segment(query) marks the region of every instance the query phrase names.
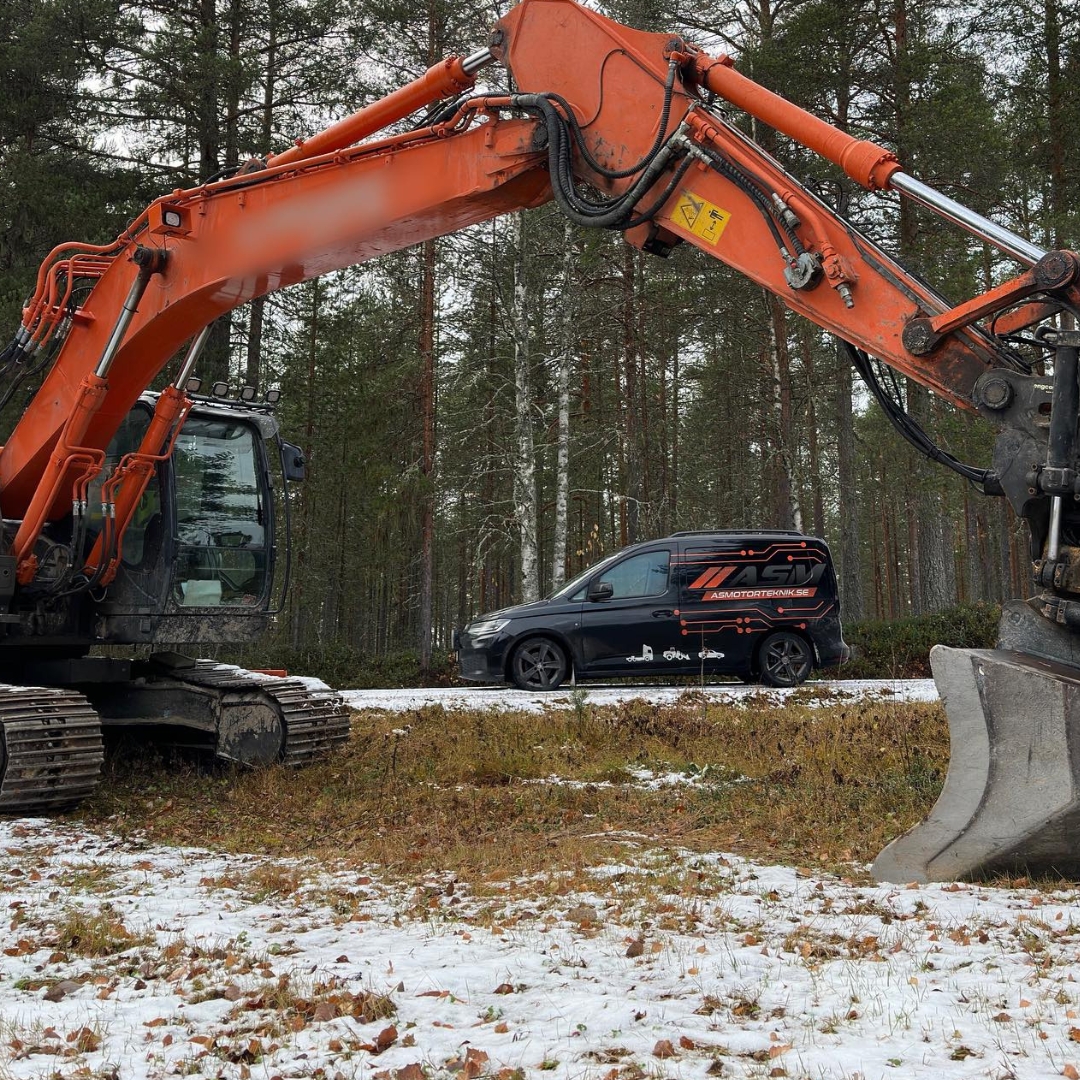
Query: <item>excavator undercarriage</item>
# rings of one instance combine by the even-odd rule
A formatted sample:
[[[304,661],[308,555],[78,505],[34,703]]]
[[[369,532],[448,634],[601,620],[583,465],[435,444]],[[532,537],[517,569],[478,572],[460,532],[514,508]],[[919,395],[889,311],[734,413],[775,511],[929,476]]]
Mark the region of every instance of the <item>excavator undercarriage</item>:
[[[164,744],[208,752],[220,761],[255,767],[280,763],[290,768],[308,765],[339,747],[348,739],[350,717],[339,695],[308,680],[269,675],[164,652],[134,663],[103,660],[101,679],[83,684],[81,690],[36,688],[0,684],[0,812],[26,814],[69,808],[92,794],[100,779],[103,760],[103,728],[137,730],[141,740],[155,734]]]

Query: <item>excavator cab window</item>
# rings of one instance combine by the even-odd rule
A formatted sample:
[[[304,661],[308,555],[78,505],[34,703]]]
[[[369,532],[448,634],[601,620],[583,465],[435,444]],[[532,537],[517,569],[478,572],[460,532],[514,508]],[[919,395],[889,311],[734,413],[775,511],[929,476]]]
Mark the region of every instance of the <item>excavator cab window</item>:
[[[268,583],[268,564],[265,483],[258,436],[251,426],[231,420],[191,416],[187,420],[175,446],[173,457],[177,546],[173,580],[173,600],[182,607],[252,606],[260,603]]]

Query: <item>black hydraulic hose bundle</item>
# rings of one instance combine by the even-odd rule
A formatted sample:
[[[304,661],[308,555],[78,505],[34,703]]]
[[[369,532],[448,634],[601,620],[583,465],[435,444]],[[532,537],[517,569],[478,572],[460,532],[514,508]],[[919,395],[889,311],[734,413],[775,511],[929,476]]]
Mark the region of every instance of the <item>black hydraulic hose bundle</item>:
[[[656,182],[669,163],[673,153],[670,144],[662,143],[645,161],[634,184],[620,196],[597,201],[591,200],[578,191],[572,165],[571,143],[574,137],[570,123],[547,95],[521,94],[511,98],[515,107],[540,116],[544,123],[548,139],[548,157],[554,197],[561,211],[574,222],[584,227],[605,228],[623,228],[632,215],[634,206]]]
[[[937,445],[920,425],[905,409],[900,399],[899,387],[895,385],[891,394],[884,386],[868,353],[843,340],[843,345],[854,367],[898,433],[917,450],[929,459],[944,465],[980,487],[986,483],[990,470],[965,464]]]
[[[689,154],[683,158],[657,198],[645,209],[635,215],[635,206],[667,169],[678,150],[665,135],[670,115],[676,66],[670,65],[657,135],[652,147],[640,161],[623,169],[609,169],[598,162],[588,148],[580,124],[572,107],[558,94],[519,94],[512,97],[515,107],[540,117],[547,133],[549,166],[555,200],[563,214],[582,227],[629,229],[650,221],[675,191],[693,160]],[[711,168],[730,181],[749,198],[762,215],[779,249],[796,258],[804,254],[806,249],[790,223],[775,211],[769,194],[752,175],[710,148],[704,146],[701,151]],[[573,151],[575,147],[588,167],[606,179],[637,178],[629,189],[620,196],[596,200],[588,198],[579,191],[573,169]]]

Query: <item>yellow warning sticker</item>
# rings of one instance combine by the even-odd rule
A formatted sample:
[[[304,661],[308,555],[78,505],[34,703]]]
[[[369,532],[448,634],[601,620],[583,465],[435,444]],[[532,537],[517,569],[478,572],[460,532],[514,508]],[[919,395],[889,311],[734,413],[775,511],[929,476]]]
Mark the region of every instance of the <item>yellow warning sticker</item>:
[[[731,213],[684,188],[680,195],[673,212],[673,218],[676,224],[689,230],[710,244],[716,244],[731,217]]]

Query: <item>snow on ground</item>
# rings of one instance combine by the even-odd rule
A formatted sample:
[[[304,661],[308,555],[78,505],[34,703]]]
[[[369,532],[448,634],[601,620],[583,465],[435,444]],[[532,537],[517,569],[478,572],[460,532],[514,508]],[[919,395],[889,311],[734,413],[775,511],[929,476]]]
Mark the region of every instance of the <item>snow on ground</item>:
[[[6,917],[0,936],[0,1078],[236,1077],[509,1080],[622,1080],[784,1076],[831,1079],[1077,1076],[1080,1053],[1080,894],[960,885],[870,886],[727,857],[648,852],[572,879],[508,881],[496,888],[442,876],[405,885],[390,883],[374,868],[331,871],[309,864],[155,846],[39,819],[0,822],[0,873]]]
[[[780,702],[795,696],[799,701],[836,704],[838,700],[880,697],[892,701],[935,701],[938,697],[933,679],[918,680],[845,680],[815,681],[794,689],[782,690],[736,684],[716,684],[699,687],[669,686],[580,684],[587,704],[608,705],[631,699],[642,699],[653,704],[671,704],[686,692],[702,693],[716,701],[750,704],[767,695],[771,702]],[[504,687],[453,687],[445,688],[354,690],[341,691],[351,708],[402,711],[439,703],[449,709],[488,709],[538,712],[548,708],[565,708],[572,704],[573,687],[564,687],[555,692],[539,693]]]

